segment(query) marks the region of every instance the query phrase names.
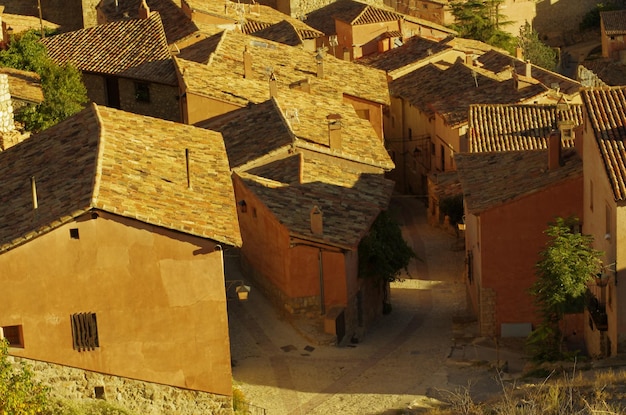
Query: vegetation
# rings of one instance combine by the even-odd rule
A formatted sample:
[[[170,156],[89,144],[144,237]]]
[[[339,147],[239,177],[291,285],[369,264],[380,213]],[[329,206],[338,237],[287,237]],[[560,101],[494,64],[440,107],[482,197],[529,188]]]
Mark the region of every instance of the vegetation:
[[[451,3],[452,13],[455,18],[455,23],[450,27],[458,32],[460,37],[478,40],[486,43],[506,50],[513,53],[515,49],[515,38],[510,34],[500,29],[511,22],[505,20],[505,16],[499,13],[500,6],[504,0],[468,0],[466,1],[455,1]]]
[[[48,392],[46,388],[33,379],[33,374],[29,367],[25,364],[15,365],[9,360],[8,351],[8,344],[5,339],[0,339],[0,414],[5,415],[26,415],[39,414],[43,413],[48,401]]]
[[[26,130],[35,132],[43,130],[80,111],[88,101],[86,90],[83,84],[80,72],[70,64],[59,66],[48,58],[45,47],[41,44],[39,32],[32,30],[12,37],[8,49],[0,51],[0,66],[35,72],[40,75],[44,97],[44,102],[35,106],[26,106],[15,114],[16,121],[23,123]]]
[[[557,55],[556,51],[541,41],[538,34],[527,21],[520,29],[520,33],[518,37],[518,42],[519,46],[522,50],[524,58],[525,59],[536,65],[551,71],[555,70],[557,66]]]
[[[607,11],[618,10],[622,8],[619,5],[614,3],[598,3],[594,8],[584,15],[581,22],[579,25],[580,32],[581,31],[596,29],[600,29],[601,23],[600,12]]]
[[[386,282],[390,282],[396,279],[403,270],[408,272],[408,266],[411,259],[416,257],[415,253],[403,238],[399,225],[393,219],[388,212],[382,211],[374,222],[368,235],[360,241],[358,252],[359,256],[359,276],[366,278],[378,278]]]
[[[543,361],[556,361],[566,357],[562,349],[563,339],[559,324],[569,304],[578,300],[585,295],[588,281],[597,273],[601,266],[600,259],[601,253],[592,247],[593,240],[591,236],[578,233],[572,231],[572,226],[579,222],[577,218],[557,218],[555,223],[549,225],[545,232],[548,236],[549,240],[544,250],[540,254],[541,258],[536,265],[537,278],[530,291],[534,297],[543,321],[531,334],[528,339],[529,350],[534,360]]]

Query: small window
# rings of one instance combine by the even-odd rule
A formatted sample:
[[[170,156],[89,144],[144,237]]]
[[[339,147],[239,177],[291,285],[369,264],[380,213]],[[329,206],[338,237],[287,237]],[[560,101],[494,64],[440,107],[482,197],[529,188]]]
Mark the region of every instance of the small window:
[[[89,312],[87,313],[77,313],[71,315],[71,319],[73,342],[73,349],[80,351],[93,350],[99,346],[99,340],[98,335],[96,314]]]
[[[94,395],[96,399],[105,399],[105,390],[104,386],[95,386],[94,389]]]
[[[3,336],[7,341],[10,347],[17,347],[22,348],[24,347],[22,327],[21,325],[13,325],[11,326],[3,326],[2,329]]]
[[[71,228],[70,231],[70,235],[71,239],[79,239],[79,229],[77,228]]]
[[[149,85],[146,83],[135,83],[135,98],[137,102],[150,102],[150,94]]]

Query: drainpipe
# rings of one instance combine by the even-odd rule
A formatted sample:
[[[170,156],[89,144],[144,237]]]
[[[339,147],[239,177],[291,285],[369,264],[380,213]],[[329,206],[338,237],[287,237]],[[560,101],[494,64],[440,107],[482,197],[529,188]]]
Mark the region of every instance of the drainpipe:
[[[325,309],[324,286],[324,275],[323,268],[322,253],[322,249],[320,248],[318,252],[318,266],[319,272],[320,294],[320,303],[321,315],[325,315]]]

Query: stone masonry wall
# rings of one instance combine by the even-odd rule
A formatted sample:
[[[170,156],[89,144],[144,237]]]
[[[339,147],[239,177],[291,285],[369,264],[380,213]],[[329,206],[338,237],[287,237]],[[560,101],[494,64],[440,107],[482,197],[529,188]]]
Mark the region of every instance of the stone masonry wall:
[[[91,399],[103,399],[115,405],[123,407],[139,415],[193,415],[200,414],[233,415],[232,398],[228,396],[222,396],[199,391],[195,391],[92,372],[60,365],[9,356],[9,360],[15,363],[24,362],[32,369],[36,380],[40,381],[51,388],[51,395],[57,398],[77,401]]]

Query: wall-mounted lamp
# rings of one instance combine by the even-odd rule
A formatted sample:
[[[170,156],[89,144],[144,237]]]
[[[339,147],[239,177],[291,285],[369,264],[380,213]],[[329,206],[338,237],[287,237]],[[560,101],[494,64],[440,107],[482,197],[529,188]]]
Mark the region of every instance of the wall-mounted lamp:
[[[610,277],[610,275],[604,272],[600,272],[595,275],[595,281],[597,286],[600,287],[604,287],[608,284]]]
[[[241,200],[237,203],[240,209],[241,213],[246,213],[247,211],[247,202],[246,204],[245,200]]]
[[[251,290],[251,287],[245,284],[243,280],[230,280],[226,282],[226,294],[227,300],[233,291],[239,301],[246,301]]]

